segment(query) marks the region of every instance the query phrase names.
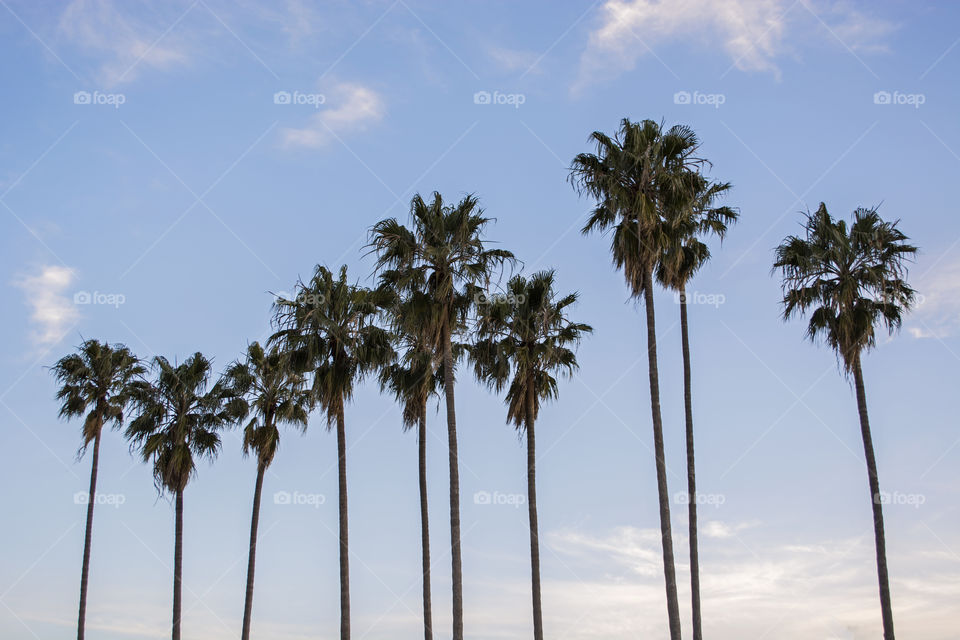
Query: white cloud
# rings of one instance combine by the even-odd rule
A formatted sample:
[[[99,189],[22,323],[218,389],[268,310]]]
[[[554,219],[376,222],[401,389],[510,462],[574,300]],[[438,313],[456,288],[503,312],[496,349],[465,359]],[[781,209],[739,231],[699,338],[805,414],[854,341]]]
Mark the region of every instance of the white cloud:
[[[951,261],[936,261],[911,284],[918,292],[917,307],[906,317],[905,324],[910,334],[917,338],[944,338],[960,333],[960,260]]]
[[[54,265],[41,267],[39,273],[24,276],[13,283],[23,290],[26,296],[26,301],[31,310],[31,319],[36,325],[30,338],[38,345],[45,346],[53,344],[59,341],[79,317],[79,313],[71,298],[63,294],[76,277],[72,269]]]
[[[838,38],[850,50],[875,51],[884,47],[876,41],[894,30],[892,23],[863,13],[849,2],[813,6],[808,2],[797,3],[790,0],[637,0],[607,0],[601,9],[602,17],[600,24],[590,35],[588,45],[581,58],[580,74],[574,88],[581,88],[592,81],[631,70],[640,58],[651,54],[651,49],[665,42],[686,42],[709,47],[721,46],[735,68],[745,71],[769,72],[779,76],[776,59],[787,52],[788,44],[830,38],[835,45]],[[817,38],[795,33],[801,24],[817,31]]]
[[[149,68],[165,70],[188,63],[190,58],[186,47],[174,29],[167,33],[163,31],[185,12],[191,5],[177,5],[178,15],[166,15],[161,19],[147,21],[122,12],[112,0],[73,0],[61,14],[59,25],[60,34],[75,45],[104,57],[99,72],[100,80],[109,86],[132,80],[140,69]]]
[[[793,544],[761,539],[759,533],[737,540],[700,538],[701,587],[704,620],[717,640],[766,637],[796,640],[815,638],[864,640],[881,637],[873,535],[847,539],[819,540],[812,544]],[[601,638],[613,640],[641,637],[666,638],[666,612],[659,530],[621,527],[606,534],[561,531],[546,536],[544,599],[545,619],[572,640]],[[888,548],[898,627],[905,636],[921,640],[943,640],[953,636],[960,591],[960,562],[948,552],[933,555],[907,544]],[[675,528],[674,542],[682,620],[689,620],[689,581],[685,538]],[[704,528],[729,533],[755,527],[753,523],[722,524]],[[931,545],[954,544],[952,538],[943,543],[931,537]],[[649,566],[653,571],[637,571],[638,564]]]
[[[702,527],[702,535],[710,538],[725,539],[736,537],[740,532],[753,526],[753,523],[745,523],[731,524],[716,520],[712,520],[705,523]]]
[[[335,88],[332,96],[328,96],[325,104],[335,103],[311,117],[307,126],[302,128],[287,128],[282,131],[282,143],[287,147],[321,148],[333,139],[357,131],[363,130],[370,124],[381,120],[385,112],[384,102],[380,94],[369,88],[358,84],[342,83]]]

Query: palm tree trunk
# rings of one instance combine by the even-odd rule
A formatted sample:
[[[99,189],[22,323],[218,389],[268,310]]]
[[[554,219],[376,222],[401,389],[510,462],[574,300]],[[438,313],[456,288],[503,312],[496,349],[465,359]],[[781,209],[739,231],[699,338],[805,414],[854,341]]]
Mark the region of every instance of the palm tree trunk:
[[[450,479],[449,485],[452,578],[453,640],[463,640],[463,608],[460,533],[459,479],[454,387],[453,359],[450,327],[444,322],[443,333],[443,343],[444,385],[448,432],[449,473]]]
[[[679,291],[680,299],[681,331],[683,366],[686,445],[688,497],[689,548],[690,558],[691,590],[693,633],[694,640],[702,640],[700,588],[698,545],[697,505],[692,400],[691,362],[689,342],[687,301],[685,287],[681,286]]]
[[[172,632],[172,640],[180,640],[181,636],[182,581],[183,529],[183,489],[179,488],[176,492],[175,503],[175,541],[174,574],[173,609]]]
[[[90,481],[88,494],[86,524],[81,577],[78,624],[78,640],[84,640],[85,630],[85,619],[91,548],[94,507],[96,499],[96,487],[98,470],[99,450],[102,429],[102,425],[98,430],[94,440]]]
[[[859,355],[857,354],[853,369],[862,436],[867,466],[873,513],[877,565],[882,616],[884,640],[894,640],[894,626],[885,547],[885,538],[881,499],[876,461],[873,447],[868,415],[864,384]]]
[[[253,504],[251,522],[245,601],[242,628],[242,640],[249,640],[252,612],[252,606],[254,590],[254,580],[257,537],[261,500],[261,495],[266,467],[264,463],[258,461],[258,467]]]
[[[432,640],[432,612],[431,597],[429,523],[427,486],[426,433],[426,406],[424,406],[419,420],[418,441],[420,507],[423,581],[423,611],[424,633],[425,640]]]
[[[340,605],[341,613],[340,630],[341,640],[350,640],[350,608],[349,575],[348,520],[346,458],[345,423],[342,406],[338,409],[337,422],[338,468],[339,480],[339,527],[340,549]]]
[[[659,386],[656,343],[656,333],[652,268],[648,267],[645,272],[643,290],[646,312],[649,378],[659,504],[659,511],[670,636],[671,640],[680,640],[681,632],[670,515],[669,495],[667,483],[662,421],[659,396]]]
[[[528,507],[531,560],[531,576],[534,636],[534,640],[543,640],[539,543],[538,519],[536,497],[536,470],[534,412],[535,390],[532,381],[528,381],[526,419]]]

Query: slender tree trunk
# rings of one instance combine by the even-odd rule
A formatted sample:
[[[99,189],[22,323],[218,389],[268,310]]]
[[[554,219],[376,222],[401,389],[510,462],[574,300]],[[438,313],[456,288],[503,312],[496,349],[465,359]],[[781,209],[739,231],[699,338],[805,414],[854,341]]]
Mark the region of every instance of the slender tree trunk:
[[[445,324],[443,331],[443,343],[444,385],[448,432],[450,491],[450,513],[452,580],[453,640],[463,640],[463,605],[460,530],[459,479],[454,387],[453,359],[450,327]]]
[[[426,405],[419,419],[418,438],[419,485],[420,499],[421,531],[423,582],[423,611],[424,633],[425,640],[432,640],[432,610],[431,597],[429,523],[426,447]]]
[[[338,411],[337,422],[338,467],[339,481],[339,526],[340,548],[340,567],[341,635],[341,640],[350,640],[350,607],[349,574],[348,519],[347,488],[345,424],[342,406]]]
[[[257,536],[261,502],[261,497],[266,465],[258,460],[258,468],[252,510],[249,547],[246,589],[242,628],[242,640],[249,640],[251,623],[254,588],[254,580],[256,557]]]
[[[539,536],[536,494],[535,420],[534,411],[535,392],[532,381],[528,382],[526,417],[528,508],[531,561],[531,576],[534,636],[534,640],[543,640],[539,543]]]
[[[694,640],[702,640],[700,589],[698,545],[697,504],[695,469],[694,430],[693,425],[691,363],[688,328],[688,313],[685,287],[681,286],[679,291],[680,297],[681,330],[682,346],[686,442],[688,501],[689,542],[693,636]]]
[[[180,640],[181,636],[182,583],[183,537],[183,488],[176,490],[175,505],[175,536],[174,569],[173,612],[172,627],[172,640]]]
[[[656,465],[663,558],[670,636],[671,640],[681,640],[681,631],[671,527],[669,496],[666,471],[662,421],[659,396],[659,386],[656,343],[655,315],[652,268],[648,267],[645,272],[643,289],[646,312],[649,378]]]
[[[859,355],[857,355],[854,364],[854,376],[861,430],[868,474],[872,505],[875,536],[876,554],[883,627],[883,640],[894,640],[894,626],[885,547],[885,538],[881,499],[877,467],[870,429],[863,377]]]
[[[91,472],[88,496],[85,535],[82,563],[78,623],[78,640],[84,640],[85,632],[85,619],[92,536],[92,530],[96,492],[99,456],[99,451],[102,429],[101,425],[94,440]]]

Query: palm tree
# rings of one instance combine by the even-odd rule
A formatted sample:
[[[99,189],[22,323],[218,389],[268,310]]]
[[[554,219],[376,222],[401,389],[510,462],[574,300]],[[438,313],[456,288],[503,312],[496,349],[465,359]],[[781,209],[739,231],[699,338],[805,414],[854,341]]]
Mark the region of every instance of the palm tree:
[[[785,320],[810,311],[810,317],[806,335],[811,340],[823,339],[836,353],[845,375],[852,376],[854,381],[872,505],[884,640],[894,640],[894,627],[886,558],[884,528],[878,475],[869,422],[861,362],[862,354],[876,345],[876,325],[883,325],[891,334],[901,326],[903,313],[912,307],[916,293],[906,282],[906,262],[917,250],[897,227],[898,222],[883,221],[875,209],[858,208],[849,227],[843,219],[833,220],[822,202],[815,213],[806,215],[803,236],[789,236],[777,247],[774,269],[781,269],[783,280],[783,316]]]
[[[265,473],[276,455],[280,437],[278,425],[286,423],[305,431],[311,402],[310,392],[305,388],[305,377],[290,366],[289,357],[277,345],[267,351],[256,341],[248,346],[245,360],[233,362],[224,374],[224,380],[234,401],[236,417],[243,419],[252,411],[253,416],[244,428],[243,449],[245,455],[254,454],[257,459],[257,472],[252,511],[245,599],[242,627],[242,640],[249,640],[252,611],[257,535],[262,491]]]
[[[383,294],[348,283],[346,266],[341,267],[337,276],[325,267],[318,265],[310,282],[296,284],[297,296],[293,300],[279,299],[276,304],[276,321],[279,331],[270,339],[279,341],[291,354],[292,362],[297,370],[311,370],[313,375],[312,394],[326,415],[328,429],[336,425],[338,454],[341,640],[348,640],[350,636],[349,559],[345,420],[343,407],[352,397],[355,383],[366,374],[376,370],[394,357],[388,332],[374,324],[383,304]]]
[[[132,383],[146,371],[136,357],[122,344],[109,345],[92,339],[84,341],[75,353],[61,358],[51,369],[60,387],[55,398],[62,402],[59,415],[63,419],[77,418],[86,414],[82,431],[83,441],[81,453],[92,443],[93,447],[90,482],[87,498],[87,513],[81,576],[78,622],[78,640],[84,640],[85,620],[94,510],[102,427],[110,421],[118,428],[122,425],[124,409],[130,401]]]
[[[697,518],[697,510],[691,372],[686,284],[710,258],[710,250],[700,239],[703,235],[714,234],[722,240],[729,226],[738,219],[738,210],[725,206],[717,206],[715,202],[731,189],[730,183],[711,182],[697,172],[689,172],[688,177],[691,182],[690,191],[670,209],[667,222],[666,242],[657,264],[656,275],[658,282],[665,287],[676,291],[679,301],[683,367],[688,496],[688,522],[690,557],[693,640],[702,640]]]
[[[665,213],[669,206],[683,195],[690,182],[683,178],[690,169],[703,163],[695,155],[700,143],[696,135],[689,127],[677,125],[665,130],[656,122],[649,120],[635,123],[623,118],[619,132],[613,138],[599,131],[590,134],[598,153],[580,153],[573,159],[569,181],[579,193],[591,195],[598,202],[581,232],[614,230],[611,248],[615,265],[623,270],[633,295],[643,297],[646,314],[649,379],[667,606],[671,640],[679,640],[681,632],[674,560],[659,391],[653,285],[653,272],[665,240]]]
[[[507,417],[527,439],[527,478],[534,633],[535,640],[543,640],[540,576],[538,519],[536,497],[536,470],[535,425],[541,401],[556,398],[558,391],[556,371],[569,376],[579,367],[574,352],[570,347],[577,345],[584,334],[593,331],[589,325],[570,322],[565,310],[578,299],[575,293],[557,299],[554,288],[554,271],[541,271],[527,279],[520,275],[514,276],[507,284],[506,295],[493,297],[489,304],[482,305],[478,322],[478,339],[471,351],[477,377],[499,393],[509,383],[506,400],[508,406]]]
[[[425,290],[429,309],[429,326],[434,329],[429,344],[442,363],[448,437],[452,582],[453,640],[463,640],[463,610],[459,499],[459,478],[454,387],[454,336],[463,332],[471,302],[472,286],[490,281],[493,271],[514,258],[510,251],[488,248],[482,234],[490,219],[484,216],[476,197],[468,194],[455,206],[445,205],[440,194],[435,192],[429,204],[417,193],[411,201],[411,230],[392,217],[376,223],[371,231],[371,246],[377,253],[376,270],[387,269],[381,276],[383,282],[395,291]]]
[[[422,292],[412,292],[404,298],[395,297],[395,302],[390,306],[389,315],[395,339],[404,348],[399,361],[383,368],[380,374],[381,389],[390,391],[402,407],[402,423],[405,431],[416,426],[418,442],[418,467],[421,527],[423,614],[425,640],[432,640],[432,616],[431,575],[426,460],[426,418],[428,401],[442,386],[443,372],[435,352],[431,346],[431,330],[429,326],[429,307]]]
[[[152,461],[155,485],[160,492],[169,492],[175,495],[175,535],[172,640],[181,640],[183,510],[184,491],[196,468],[195,458],[206,458],[212,461],[220,449],[221,441],[218,431],[231,421],[228,391],[220,381],[207,390],[211,374],[211,362],[198,351],[177,366],[160,355],[152,359],[157,378],[153,383],[141,382],[132,394],[139,414],[128,426],[126,434],[133,448],[138,448],[144,462]]]

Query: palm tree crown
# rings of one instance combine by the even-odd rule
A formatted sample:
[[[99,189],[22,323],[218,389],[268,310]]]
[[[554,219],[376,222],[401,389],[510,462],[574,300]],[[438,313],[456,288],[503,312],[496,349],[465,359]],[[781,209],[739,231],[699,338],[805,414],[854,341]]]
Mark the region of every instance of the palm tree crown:
[[[60,385],[56,398],[62,403],[59,413],[60,418],[68,419],[82,416],[87,412],[83,428],[83,449],[96,438],[104,424],[112,422],[116,427],[122,423],[125,408],[131,399],[132,384],[145,373],[145,369],[127,347],[121,344],[112,345],[92,339],[83,342],[76,353],[61,358],[52,368],[53,375]]]
[[[243,448],[245,454],[256,454],[259,464],[269,466],[277,451],[280,436],[278,425],[284,423],[297,427],[302,431],[306,429],[311,400],[304,375],[292,369],[289,356],[276,345],[266,351],[257,341],[247,347],[246,359],[230,365],[223,376],[230,393],[235,399],[235,411],[241,419],[252,413],[252,417],[244,429]]]
[[[371,246],[377,253],[376,269],[381,270],[381,282],[398,292],[423,292],[411,300],[411,304],[418,305],[421,316],[431,329],[430,343],[439,352],[442,347],[441,333],[445,329],[452,335],[457,334],[464,326],[476,286],[484,285],[491,280],[494,270],[514,260],[513,253],[500,249],[489,249],[481,234],[492,219],[483,215],[476,196],[468,195],[455,206],[444,205],[441,194],[435,192],[429,204],[418,194],[411,200],[411,229],[392,218],[379,221],[371,231]]]
[[[478,322],[478,340],[470,350],[476,376],[499,392],[507,385],[508,422],[512,422],[522,431],[529,420],[537,420],[541,400],[557,398],[557,381],[553,374],[558,371],[571,376],[578,366],[573,348],[592,329],[589,325],[571,322],[566,315],[566,309],[577,301],[577,294],[572,293],[557,299],[554,286],[554,272],[550,270],[535,273],[528,279],[518,274],[511,278],[503,295],[492,296],[489,304],[482,305]]]
[[[733,187],[730,183],[710,181],[698,172],[690,171],[686,177],[690,185],[682,190],[682,196],[669,208],[665,221],[664,242],[657,262],[655,275],[660,284],[668,289],[679,290],[709,261],[711,254],[709,247],[700,239],[707,235],[716,235],[722,242],[730,225],[736,222],[739,216],[738,210],[732,207],[716,205],[716,201],[725,195]]]
[[[186,487],[196,468],[195,458],[214,459],[222,443],[218,431],[233,419],[229,393],[222,382],[217,382],[207,391],[212,369],[211,362],[198,351],[178,366],[159,355],[152,360],[157,377],[153,384],[143,383],[136,389],[134,397],[140,414],[129,425],[126,434],[133,446],[138,446],[144,461],[153,461],[155,482],[159,490],[181,491]]]
[[[276,302],[276,321],[279,328],[270,341],[280,341],[289,351],[292,364],[296,370],[313,372],[312,394],[327,416],[328,425],[332,426],[344,408],[344,404],[352,398],[355,382],[392,359],[393,353],[388,332],[374,323],[386,300],[381,292],[359,287],[348,282],[346,266],[341,267],[336,277],[327,267],[318,265],[311,281],[297,284],[297,297],[293,300],[281,299]]]
[[[640,295],[646,272],[652,269],[666,240],[664,222],[667,209],[688,197],[690,190],[689,169],[702,165],[705,161],[696,157],[700,142],[695,132],[687,126],[675,125],[666,130],[652,119],[636,123],[624,118],[620,130],[612,137],[596,130],[589,138],[596,144],[597,153],[579,153],[573,160],[569,180],[579,193],[585,193],[595,198],[597,203],[582,230],[584,234],[612,229],[611,251],[616,267],[622,269],[634,295]]]
[[[891,332],[901,327],[903,312],[912,306],[916,292],[906,283],[906,260],[918,250],[907,242],[908,238],[897,228],[897,222],[884,222],[875,209],[858,208],[849,227],[844,220],[832,218],[822,202],[815,213],[806,215],[803,236],[789,236],[776,250],[775,268],[783,273],[783,318],[787,319],[812,309],[806,334],[812,341],[822,337],[836,352],[846,372],[851,372],[861,353],[876,345],[876,326],[881,323]]]

